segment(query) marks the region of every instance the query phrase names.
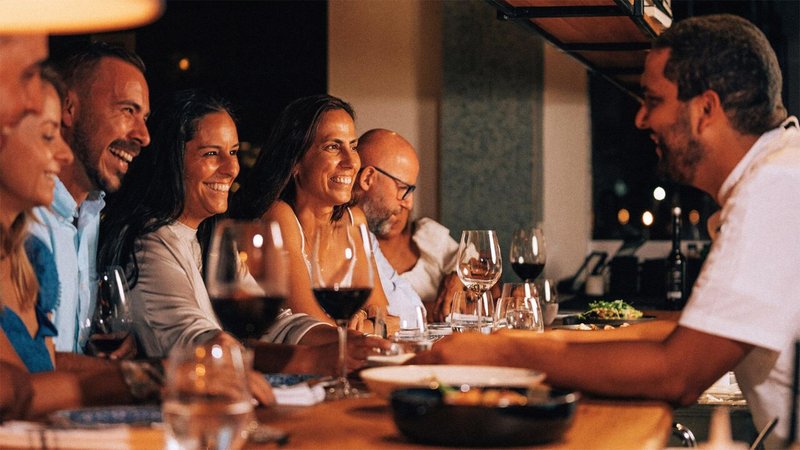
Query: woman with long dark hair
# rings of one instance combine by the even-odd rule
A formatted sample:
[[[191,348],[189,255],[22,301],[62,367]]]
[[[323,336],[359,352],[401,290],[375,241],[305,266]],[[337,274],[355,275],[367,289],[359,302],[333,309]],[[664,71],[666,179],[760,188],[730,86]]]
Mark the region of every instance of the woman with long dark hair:
[[[133,321],[138,341],[148,357],[164,357],[175,347],[184,348],[212,340],[234,341],[233,337],[223,331],[214,313],[202,276],[203,248],[216,216],[227,211],[229,190],[239,171],[238,154],[239,142],[236,127],[227,103],[197,91],[178,92],[164,107],[157,109],[149,120],[153,144],[131,164],[122,187],[110,201],[101,222],[98,267],[117,265],[124,268],[130,284]],[[335,330],[310,317],[284,310],[267,333],[268,340],[280,339],[280,343],[325,344],[336,342]],[[279,364],[290,356],[304,365],[296,371],[330,372],[336,368],[335,359],[323,356],[331,349],[313,348],[308,358],[294,358],[295,351],[310,351],[287,346],[260,344],[256,351],[255,366],[265,371],[289,370]],[[363,359],[367,355],[362,351],[357,353]],[[364,338],[354,345],[365,344]]]
[[[298,99],[287,106],[281,114],[248,176],[232,199],[231,212],[232,217],[249,219],[262,218],[280,223],[284,236],[284,242],[289,251],[291,272],[290,306],[294,311],[303,312],[325,321],[331,321],[314,299],[310,279],[310,250],[317,236],[326,236],[335,225],[342,221],[358,224],[366,224],[364,213],[358,207],[351,207],[352,187],[361,166],[358,153],[353,110],[349,104],[338,98],[327,95],[318,95]],[[376,275],[375,285],[364,309],[386,308],[387,300],[379,279]],[[359,328],[364,325],[357,318],[353,326]],[[373,257],[374,273],[378,271]],[[367,318],[362,309],[361,320]]]

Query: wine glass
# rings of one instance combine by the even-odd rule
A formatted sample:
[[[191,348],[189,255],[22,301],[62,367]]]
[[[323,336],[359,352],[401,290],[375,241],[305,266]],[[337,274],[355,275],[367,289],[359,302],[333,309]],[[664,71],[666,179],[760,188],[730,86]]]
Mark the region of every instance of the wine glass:
[[[543,278],[535,282],[537,290],[539,294],[539,301],[543,314],[545,327],[551,325],[557,316],[559,307],[559,297],[555,280],[550,278]]]
[[[168,359],[162,409],[166,431],[167,449],[238,449],[244,445],[253,416],[253,407],[247,381],[247,369],[242,348],[237,345],[208,343],[186,349],[175,348]]]
[[[510,260],[512,268],[517,275],[524,281],[532,281],[538,277],[544,269],[546,258],[546,248],[544,234],[542,228],[538,227],[521,227],[514,230],[510,251]]]
[[[223,328],[241,340],[258,339],[273,322],[287,296],[289,287],[288,277],[289,271],[280,228],[276,222],[246,221],[237,221],[226,219],[218,224],[213,235],[207,260],[206,285],[213,308]]]
[[[370,295],[373,287],[372,255],[368,232],[365,225],[352,225],[345,223],[332,225],[331,229],[318,231],[312,253],[312,286],[315,297],[321,307],[337,324],[339,343],[339,377],[329,391],[330,398],[349,398],[358,396],[358,392],[351,387],[347,379],[346,354],[347,329],[350,319],[366,302]]]
[[[132,326],[129,303],[129,290],[126,278],[121,267],[117,266],[110,266],[100,274],[98,282],[97,300],[90,326],[90,336],[85,347],[85,353],[92,355],[109,354],[117,350],[129,334]]]
[[[493,230],[464,230],[462,233],[457,256],[457,273],[460,280],[474,295],[475,300],[485,303],[484,308],[478,309],[479,319],[482,329],[485,322],[491,322],[493,318],[489,308],[493,306],[490,291],[491,287],[499,280],[502,272],[502,261],[497,233]]]

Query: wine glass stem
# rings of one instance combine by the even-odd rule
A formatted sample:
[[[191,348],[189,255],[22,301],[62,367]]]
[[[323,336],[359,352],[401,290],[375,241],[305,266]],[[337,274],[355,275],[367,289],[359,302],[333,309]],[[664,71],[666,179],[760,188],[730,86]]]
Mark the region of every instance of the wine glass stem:
[[[482,330],[484,322],[484,317],[489,315],[486,309],[486,305],[482,302],[484,302],[483,294],[488,290],[479,285],[476,285],[471,287],[474,296],[474,299],[477,304],[476,306],[477,310],[476,309],[479,330]]]
[[[346,362],[347,346],[347,328],[348,322],[339,320],[337,322],[338,339],[339,343],[339,362],[338,366],[340,372],[339,381],[345,394],[346,395],[349,390],[349,384],[347,380],[347,366]]]

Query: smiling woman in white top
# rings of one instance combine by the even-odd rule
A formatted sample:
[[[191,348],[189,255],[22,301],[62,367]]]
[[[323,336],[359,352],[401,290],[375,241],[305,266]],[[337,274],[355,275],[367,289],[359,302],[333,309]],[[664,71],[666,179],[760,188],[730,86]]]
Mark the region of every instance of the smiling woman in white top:
[[[350,206],[353,185],[361,164],[356,148],[358,139],[355,133],[354,112],[349,104],[338,98],[326,95],[320,95],[297,99],[285,108],[278,119],[252,170],[232,200],[231,213],[233,217],[248,219],[262,218],[279,222],[289,254],[292,272],[289,305],[295,312],[303,312],[325,321],[333,323],[313,298],[309,273],[309,250],[317,237],[328,235],[333,226],[342,221],[358,224],[366,224],[364,213],[358,208]],[[365,308],[376,307],[386,308],[388,304],[380,279],[376,277],[376,282]],[[396,327],[398,320],[389,320],[390,330]],[[360,328],[364,322],[354,322],[353,327]],[[371,331],[368,323],[365,331]],[[373,257],[373,267],[377,268]]]

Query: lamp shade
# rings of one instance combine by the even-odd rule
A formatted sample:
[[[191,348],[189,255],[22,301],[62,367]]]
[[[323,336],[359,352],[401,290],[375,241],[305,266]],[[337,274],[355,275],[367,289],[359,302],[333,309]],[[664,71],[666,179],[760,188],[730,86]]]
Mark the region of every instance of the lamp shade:
[[[53,34],[71,34],[110,31],[137,27],[151,22],[160,17],[164,9],[164,0],[0,0],[0,34],[48,33]]]

